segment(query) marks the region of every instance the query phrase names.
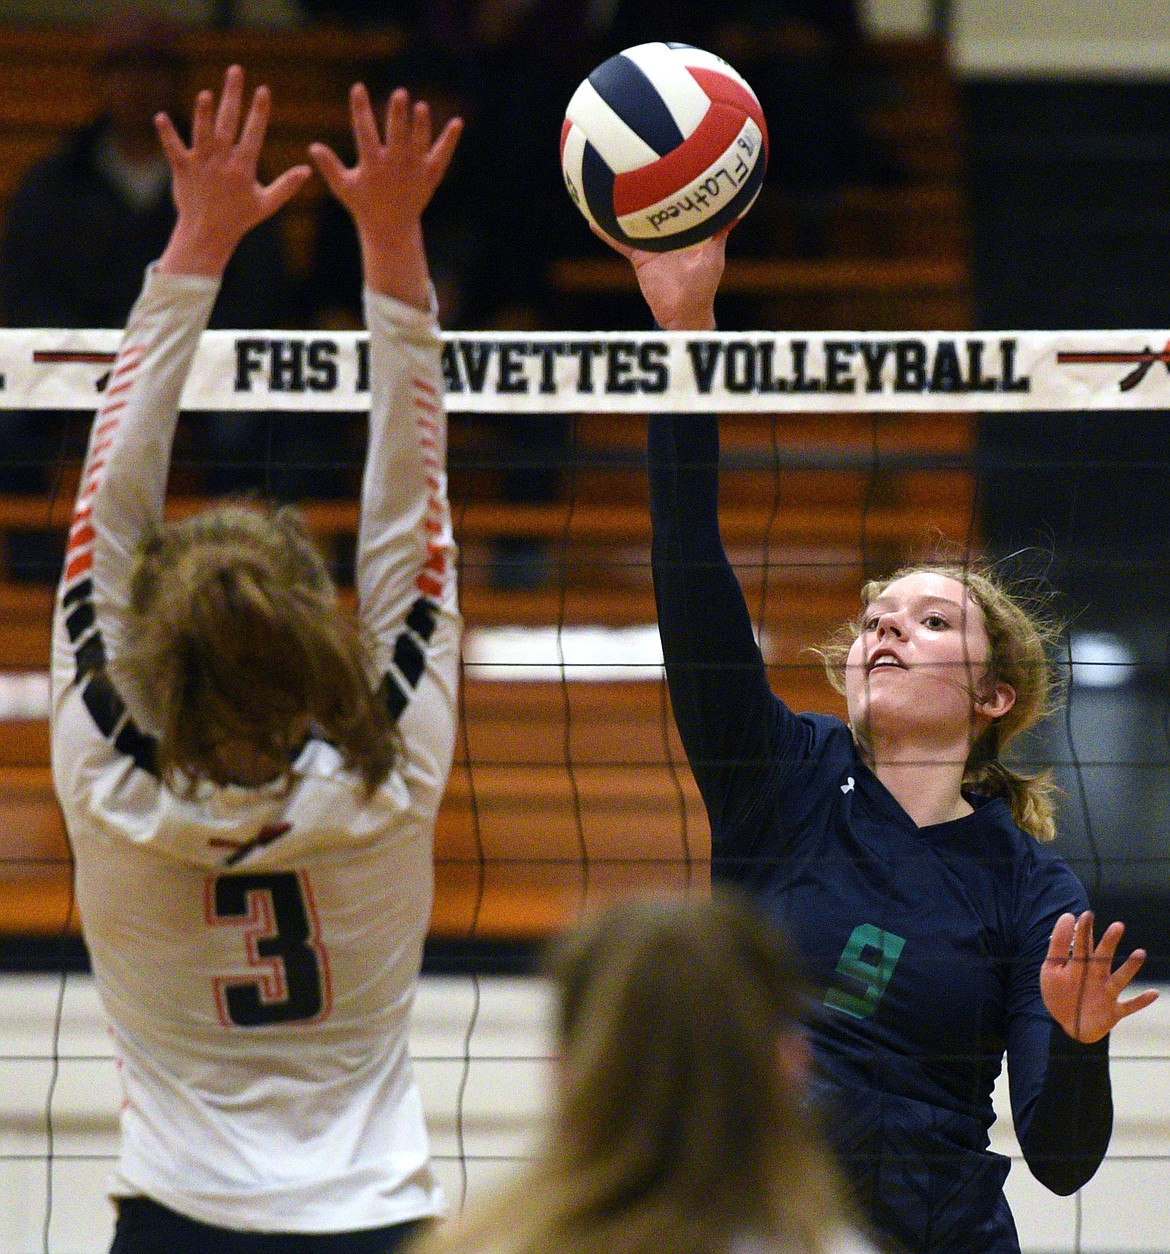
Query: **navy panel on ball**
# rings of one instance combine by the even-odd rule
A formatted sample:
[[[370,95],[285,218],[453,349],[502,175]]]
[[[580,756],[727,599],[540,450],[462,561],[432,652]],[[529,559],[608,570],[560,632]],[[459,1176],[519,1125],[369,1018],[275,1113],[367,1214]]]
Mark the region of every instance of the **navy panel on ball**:
[[[602,230],[616,239],[625,239],[618,223],[613,203],[614,193],[614,174],[591,143],[586,142],[582,153],[581,178],[585,200],[593,217]]]
[[[661,157],[673,151],[685,138],[652,82],[635,62],[619,54],[610,58],[590,74],[588,80],[599,95],[630,129]]]

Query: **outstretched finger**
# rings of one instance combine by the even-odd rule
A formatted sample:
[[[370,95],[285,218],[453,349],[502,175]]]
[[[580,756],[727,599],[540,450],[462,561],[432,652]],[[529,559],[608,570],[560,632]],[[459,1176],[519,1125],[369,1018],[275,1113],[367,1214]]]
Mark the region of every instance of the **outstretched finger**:
[[[1108,981],[1108,985],[1114,996],[1119,995],[1128,985],[1137,974],[1143,965],[1147,956],[1146,951],[1142,949],[1135,949],[1117,969],[1110,974]]]
[[[345,165],[329,145],[318,142],[309,145],[309,154],[318,171],[332,194],[340,199],[344,187],[344,179],[347,171]]]
[[[405,88],[398,87],[390,95],[386,105],[385,128],[385,142],[387,147],[404,142],[410,137],[412,128],[410,100],[409,93]]]
[[[709,258],[717,258],[721,267],[724,263],[730,227],[692,246],[694,256],[701,257],[705,260]]]
[[[1109,925],[1103,934],[1093,953],[1093,960],[1101,965],[1107,976],[1112,970],[1118,947],[1125,930],[1124,923],[1117,921]]]
[[[423,155],[428,154],[432,145],[433,128],[429,105],[423,99],[414,102],[410,112],[411,141],[416,150]]]
[[[1065,964],[1071,955],[1076,924],[1076,917],[1069,912],[1060,916],[1053,929],[1046,961],[1052,963]]]
[[[244,74],[241,66],[233,63],[225,73],[223,87],[216,115],[214,128],[216,139],[225,144],[233,144],[237,133],[242,105]]]
[[[449,120],[438,138],[431,147],[428,156],[431,172],[436,185],[442,180],[449,166],[464,129],[464,121],[460,116]]]
[[[1072,943],[1072,950],[1070,957],[1075,961],[1088,963],[1092,955],[1094,928],[1094,917],[1092,911],[1084,911],[1077,920]]]
[[[214,98],[212,93],[205,89],[197,94],[193,109],[192,124],[192,150],[205,149],[211,141],[214,131]]]
[[[238,143],[239,150],[250,161],[257,162],[263,145],[271,110],[271,92],[267,86],[261,85],[255,91]]]
[[[154,116],[154,124],[165,156],[172,169],[177,168],[187,154],[187,150],[180,137],[170,117],[163,111]]]
[[[368,92],[364,84],[356,82],[350,91],[350,109],[351,121],[359,162],[366,162],[373,159],[380,147],[381,143]]]
[[[1146,990],[1123,1002],[1118,1002],[1117,1011],[1119,1019],[1125,1018],[1145,1008],[1158,999],[1159,994],[1157,990]]]

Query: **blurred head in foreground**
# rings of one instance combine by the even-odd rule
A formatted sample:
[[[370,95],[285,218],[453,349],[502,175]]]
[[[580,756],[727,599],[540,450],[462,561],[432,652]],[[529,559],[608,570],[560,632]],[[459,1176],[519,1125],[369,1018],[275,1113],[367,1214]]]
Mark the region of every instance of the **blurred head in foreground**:
[[[719,890],[708,900],[658,894],[613,905],[571,930],[552,951],[548,966],[554,987],[557,1078],[548,1136],[522,1178],[486,1209],[431,1237],[428,1249],[530,1254],[556,1249],[559,1254],[662,1254],[708,1254],[782,1247],[805,1254],[839,1250],[847,1224],[837,1176],[806,1106],[809,1051],[799,1025],[805,990],[781,935],[740,896]]]

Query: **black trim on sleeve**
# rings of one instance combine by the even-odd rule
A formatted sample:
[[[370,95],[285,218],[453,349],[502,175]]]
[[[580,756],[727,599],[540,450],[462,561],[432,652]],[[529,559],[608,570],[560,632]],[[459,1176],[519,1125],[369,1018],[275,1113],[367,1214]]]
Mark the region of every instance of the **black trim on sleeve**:
[[[76,648],[74,654],[77,679],[81,680],[92,673],[103,670],[106,664],[106,657],[103,640],[100,633],[95,632]]]
[[[95,625],[96,619],[95,611],[91,602],[86,601],[77,604],[64,620],[71,641],[75,643],[90,629]]]
[[[393,659],[396,666],[412,689],[416,687],[425,667],[425,655],[419,644],[408,633],[401,633],[395,643]]]
[[[139,768],[153,775],[158,775],[157,752],[157,742],[152,736],[139,730],[132,720],[128,719],[114,741],[114,747],[131,758]]]
[[[82,700],[98,731],[141,769],[155,776],[159,775],[156,739],[138,728],[128,713],[126,705],[105,671],[107,658],[92,599],[93,584],[91,579],[84,579],[69,589],[62,598],[62,609],[68,609],[65,626],[74,645],[75,681],[79,686]]]
[[[92,601],[93,584],[91,579],[86,578],[71,587],[64,595],[62,599],[62,605],[67,608],[79,601]]]
[[[424,643],[429,642],[437,624],[437,607],[425,598],[419,598],[413,604],[405,619],[406,624]]]
[[[386,673],[383,678],[380,688],[392,721],[397,721],[409,702],[409,697],[392,674]]]
[[[424,672],[426,664],[425,646],[430,640],[437,624],[439,609],[434,603],[420,596],[411,606],[404,620],[405,625],[396,638],[393,653],[393,664],[403,682],[391,671],[384,674],[379,688],[392,720],[396,722],[409,704],[411,693],[417,686]]]
[[[116,729],[126,712],[125,704],[105,674],[100,672],[92,675],[82,689],[82,699],[99,731],[108,739],[112,738]]]

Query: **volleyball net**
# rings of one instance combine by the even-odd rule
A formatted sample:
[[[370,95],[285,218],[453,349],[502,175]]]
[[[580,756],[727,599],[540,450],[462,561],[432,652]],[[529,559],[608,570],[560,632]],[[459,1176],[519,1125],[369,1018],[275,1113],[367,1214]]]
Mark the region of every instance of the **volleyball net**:
[[[1058,661],[1070,680],[1068,702],[1021,746],[1024,766],[1051,766],[1061,789],[1059,850],[1086,883],[1100,919],[1123,917],[1158,979],[1170,974],[1169,864],[1170,742],[1165,591],[1170,545],[1164,487],[1170,464],[1170,332],[445,334],[443,360],[450,425],[450,490],[466,627],[456,759],[436,835],[436,901],[414,1043],[441,1175],[456,1203],[473,1199],[523,1156],[539,1114],[545,1035],[540,989],[523,980],[542,941],[590,906],[643,887],[705,892],[710,870],[709,827],[671,718],[654,621],[644,460],[646,414],[719,412],[722,416],[722,534],[747,595],[775,691],[796,709],[843,712],[809,647],[856,613],[860,584],[930,550],[1001,561],[1009,577],[1053,586],[1069,625]],[[72,869],[48,774],[47,663],[53,563],[68,524],[88,426],[109,376],[119,332],[0,331],[0,527],[7,555],[0,593],[0,948],[9,972],[0,1087],[14,1095],[0,1127],[5,1221],[0,1247],[20,1251],[104,1249],[109,1229],[80,1235],[71,1207],[98,1214],[116,1126],[117,1084],[87,979],[70,888]],[[205,333],[185,393],[168,508],[182,514],[224,489],[296,501],[348,587],[369,381],[367,339],[356,333]],[[1080,1197],[1060,1200],[1030,1188],[1022,1163],[1008,1181],[1026,1251],[1159,1249],[1143,1214],[1121,1216],[1117,1197],[1163,1193],[1170,1182],[1170,1032],[1153,1009],[1121,1029],[1114,1050],[1120,1116],[1111,1157]],[[1015,1153],[1003,1128],[995,1147]]]

